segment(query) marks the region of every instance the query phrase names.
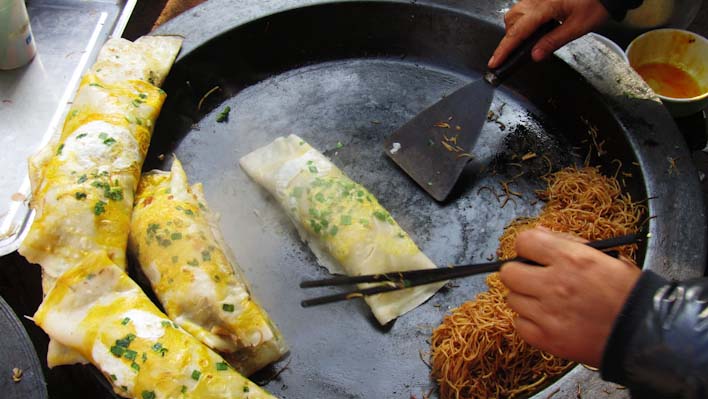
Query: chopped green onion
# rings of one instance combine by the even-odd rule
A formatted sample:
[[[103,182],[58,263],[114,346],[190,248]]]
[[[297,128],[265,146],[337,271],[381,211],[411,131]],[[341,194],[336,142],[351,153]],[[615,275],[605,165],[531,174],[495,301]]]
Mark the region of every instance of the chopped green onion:
[[[161,343],[157,342],[152,346],[152,350],[164,357],[166,352],[168,351],[168,349],[164,347]]]
[[[125,358],[129,360],[135,360],[136,356],[137,356],[137,352],[133,350],[129,349],[125,349],[123,356]]]
[[[128,348],[128,347],[132,341],[136,338],[135,334],[129,333],[124,338],[116,340],[116,345],[124,348]]]
[[[200,371],[195,369],[192,373],[191,376],[192,379],[198,381],[201,375],[201,373]]]
[[[123,353],[125,352],[125,348],[124,348],[120,346],[114,345],[115,346],[111,346],[110,351],[114,356],[119,358],[122,357]]]
[[[112,187],[104,191],[104,195],[110,200],[119,201],[123,200],[123,191],[121,187]]]
[[[121,325],[126,325],[130,322],[130,318],[129,317],[125,317],[121,322]]]
[[[229,114],[231,110],[232,109],[228,106],[226,106],[220,113],[217,117],[216,121],[219,123],[225,122],[228,121]]]
[[[100,200],[96,202],[94,206],[94,214],[97,216],[102,214],[105,213],[105,207],[106,203]]]
[[[216,369],[219,371],[223,371],[228,369],[228,364],[225,362],[220,362],[216,363]]]
[[[154,235],[160,227],[160,225],[156,223],[152,223],[148,225],[147,232],[148,235]]]
[[[387,217],[387,215],[385,212],[381,211],[375,211],[373,214],[377,219],[381,221],[385,221]]]
[[[233,304],[229,304],[226,303],[222,304],[222,309],[227,312],[233,312],[235,308]]]

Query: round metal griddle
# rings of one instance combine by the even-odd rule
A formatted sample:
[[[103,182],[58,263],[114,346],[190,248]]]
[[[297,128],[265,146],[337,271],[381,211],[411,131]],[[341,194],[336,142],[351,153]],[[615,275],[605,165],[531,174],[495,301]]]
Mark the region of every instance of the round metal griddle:
[[[38,357],[31,340],[18,317],[8,303],[0,295],[0,346],[0,357],[2,364],[0,378],[0,390],[2,398],[15,399],[25,398],[30,399],[44,399],[48,398],[47,390]]]
[[[491,109],[495,113],[486,125],[474,151],[476,157],[448,203],[435,203],[383,154],[382,138],[440,97],[479,76],[502,33],[500,2],[418,1],[245,1],[212,0],[170,21],[155,33],[185,35],[185,46],[164,87],[169,96],[157,124],[146,167],[168,169],[172,152],[181,159],[192,182],[203,182],[210,206],[220,213],[223,232],[252,286],[254,294],[281,328],[292,349],[288,358],[256,376],[272,394],[284,398],[405,398],[423,396],[434,387],[427,368],[428,338],[447,311],[486,289],[483,276],[454,282],[416,309],[387,326],[379,326],[361,300],[303,310],[300,300],[328,290],[306,292],[298,288],[299,280],[326,275],[276,202],[246,176],[237,164],[240,157],[282,135],[298,134],[326,155],[352,178],[368,188],[437,265],[484,261],[495,253],[502,228],[517,216],[533,216],[543,204],[535,201],[534,190],[543,186],[540,176],[548,172],[548,159],[553,170],[588,160],[608,174],[618,173],[626,190],[637,200],[647,199],[652,218],[645,227],[653,236],[639,254],[643,267],[679,279],[701,275],[705,264],[705,220],[697,178],[681,136],[667,112],[634,73],[598,43],[585,38],[570,45],[552,59],[517,72],[497,94]],[[606,397],[625,397],[627,392],[600,381],[597,373],[578,366],[537,396],[575,397],[579,391]],[[523,195],[504,205],[485,186],[500,194],[500,183],[523,173],[512,181],[512,188]],[[511,164],[530,151],[540,156],[525,162],[523,170]],[[228,122],[218,123],[216,117],[226,105],[232,107]],[[286,366],[274,380],[268,378]]]

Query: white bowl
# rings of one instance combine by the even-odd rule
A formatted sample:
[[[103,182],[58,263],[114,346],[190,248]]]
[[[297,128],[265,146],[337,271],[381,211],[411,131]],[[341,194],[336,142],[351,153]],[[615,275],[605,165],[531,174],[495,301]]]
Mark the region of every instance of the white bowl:
[[[668,97],[657,93],[662,102],[673,116],[678,117],[691,115],[701,111],[708,105],[708,39],[689,31],[677,29],[657,29],[646,32],[634,39],[627,48],[626,53],[629,63],[635,70],[644,65],[652,63],[664,63],[678,68],[689,74],[699,86],[700,94],[689,98]]]

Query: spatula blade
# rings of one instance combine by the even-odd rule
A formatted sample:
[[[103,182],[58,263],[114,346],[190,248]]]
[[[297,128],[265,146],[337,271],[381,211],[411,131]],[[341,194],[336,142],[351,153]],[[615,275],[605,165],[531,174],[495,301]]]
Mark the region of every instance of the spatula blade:
[[[464,86],[423,111],[388,137],[384,142],[386,154],[429,194],[438,201],[444,201],[452,190],[466,164],[474,157],[472,150],[487,116],[494,94],[494,88],[482,78]]]

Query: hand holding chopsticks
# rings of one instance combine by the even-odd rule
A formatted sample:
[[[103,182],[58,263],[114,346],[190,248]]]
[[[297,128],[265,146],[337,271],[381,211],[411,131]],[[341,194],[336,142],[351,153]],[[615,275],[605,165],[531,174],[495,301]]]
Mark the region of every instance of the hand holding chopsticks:
[[[525,263],[534,266],[540,266],[536,263],[521,257],[485,263],[455,266],[441,268],[356,276],[338,276],[320,280],[301,281],[300,287],[304,288],[369,283],[380,283],[373,286],[336,294],[308,299],[301,302],[302,307],[307,307],[367,296],[458,278],[498,271],[504,263],[513,261]],[[607,250],[615,247],[637,243],[642,240],[639,234],[630,234],[603,240],[589,242],[585,245],[602,251],[611,256],[618,257],[620,252],[614,250]]]

